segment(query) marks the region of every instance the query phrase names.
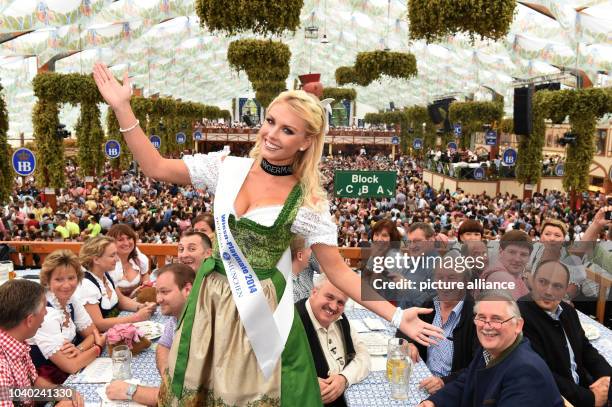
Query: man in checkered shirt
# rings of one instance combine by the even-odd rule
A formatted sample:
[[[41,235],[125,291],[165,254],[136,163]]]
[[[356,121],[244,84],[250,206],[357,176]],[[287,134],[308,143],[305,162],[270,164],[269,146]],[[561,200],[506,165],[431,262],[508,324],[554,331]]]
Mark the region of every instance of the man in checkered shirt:
[[[30,356],[30,347],[25,341],[34,336],[44,320],[46,312],[46,301],[44,288],[38,283],[23,279],[24,280],[11,280],[0,286],[0,407],[5,407],[17,405],[33,405],[32,400],[12,401],[8,389],[19,389],[35,387],[40,388],[53,388],[57,386],[38,375]],[[76,396],[73,401],[61,401],[55,406],[66,407],[83,407],[83,401],[80,396]]]

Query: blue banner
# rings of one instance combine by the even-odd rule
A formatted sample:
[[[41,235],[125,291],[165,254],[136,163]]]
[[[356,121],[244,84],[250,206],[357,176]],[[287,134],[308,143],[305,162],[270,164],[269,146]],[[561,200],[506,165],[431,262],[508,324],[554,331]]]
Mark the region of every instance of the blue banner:
[[[419,150],[423,148],[423,140],[419,138],[415,138],[413,142],[413,147],[415,150]]]
[[[502,161],[504,165],[508,166],[512,166],[516,164],[517,156],[517,152],[514,148],[509,148],[504,151]]]
[[[160,137],[156,135],[152,135],[151,137],[150,135],[150,142],[152,143],[155,148],[159,150],[161,145],[161,139]]]
[[[110,159],[114,159],[119,157],[121,152],[121,148],[119,142],[115,140],[110,140],[105,143],[105,152],[106,156]]]
[[[479,167],[474,170],[474,177],[476,180],[480,180],[484,179],[485,173],[484,169],[481,167]]]
[[[485,135],[486,143],[486,145],[491,146],[495,146],[497,143],[497,134],[495,130],[488,130]]]
[[[560,163],[555,166],[555,175],[560,177],[564,176],[564,164],[562,163]]]
[[[201,141],[202,139],[202,133],[199,131],[195,131],[193,134],[193,139],[196,141]]]
[[[186,140],[186,136],[185,133],[181,132],[180,132],[176,134],[176,140],[177,144],[184,144]]]
[[[34,153],[30,150],[26,148],[19,148],[13,153],[12,160],[12,164],[14,169],[16,173],[22,176],[27,176],[31,175],[34,171],[36,167],[36,159]]]

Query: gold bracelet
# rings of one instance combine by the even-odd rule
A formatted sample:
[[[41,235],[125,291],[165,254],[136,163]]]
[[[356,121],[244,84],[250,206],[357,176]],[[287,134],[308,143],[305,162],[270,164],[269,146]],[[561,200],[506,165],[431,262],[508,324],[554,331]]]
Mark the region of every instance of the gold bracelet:
[[[139,124],[139,120],[137,119],[135,123],[135,124],[128,128],[127,129],[119,128],[119,130],[121,133],[125,133],[130,131],[136,128]]]

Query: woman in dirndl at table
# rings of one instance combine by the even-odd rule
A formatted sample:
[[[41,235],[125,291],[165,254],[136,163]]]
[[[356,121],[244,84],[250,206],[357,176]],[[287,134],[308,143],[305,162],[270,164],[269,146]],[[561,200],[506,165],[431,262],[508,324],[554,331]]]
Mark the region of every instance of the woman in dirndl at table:
[[[147,139],[130,107],[131,87],[126,71],[121,86],[105,65],[97,64],[94,68],[94,79],[103,97],[114,111],[129,148],[147,176],[167,182],[206,188],[215,194],[214,209],[216,236],[213,256],[202,264],[178,327],[169,358],[169,369],[163,377],[159,405],[260,406],[322,406],[319,384],[304,328],[299,317],[295,317],[292,292],[290,244],[293,234],[303,235],[331,282],[349,296],[389,321],[421,344],[433,343],[435,337],[441,338],[441,330],[420,320],[417,315],[432,311],[418,308],[402,310],[385,301],[362,300],[360,279],[345,263],[338,250],[336,226],[331,221],[327,199],[320,183],[319,162],[323,150],[327,113],[316,97],[303,91],[282,92],[269,106],[249,159],[214,154],[186,156],[181,160],[163,158]],[[370,299],[380,298],[371,293]]]
[[[80,251],[79,259],[84,269],[84,277],[78,289],[78,295],[86,310],[99,331],[105,332],[116,324],[137,322],[149,320],[156,307],[157,303],[141,303],[124,295],[120,290],[116,289],[115,284],[109,273],[113,271],[118,260],[116,243],[114,238],[106,236],[96,236],[85,241]],[[124,316],[119,316],[120,311],[131,311],[134,313]]]
[[[74,374],[90,363],[99,356],[105,343],[105,339],[98,331],[78,298],[74,294],[83,277],[83,272],[77,256],[69,250],[57,250],[48,255],[43,262],[40,274],[41,285],[46,288],[47,312],[41,326],[34,337],[27,340],[31,346],[30,355],[39,375],[56,384],[62,384],[70,374]]]

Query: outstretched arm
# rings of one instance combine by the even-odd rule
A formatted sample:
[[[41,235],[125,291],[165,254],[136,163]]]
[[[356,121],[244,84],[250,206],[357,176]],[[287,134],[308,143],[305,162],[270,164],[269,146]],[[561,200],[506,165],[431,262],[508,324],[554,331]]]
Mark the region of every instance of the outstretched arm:
[[[126,142],[135,159],[140,166],[144,174],[157,180],[179,184],[190,184],[189,172],[181,159],[164,159],[150,142],[140,126],[134,126],[137,120],[131,108],[130,101],[132,92],[130,82],[126,71],[123,78],[123,86],[117,81],[106,65],[98,63],[93,67],[93,76],[99,91],[106,102],[113,110],[122,129],[133,129],[123,133]]]
[[[345,293],[351,298],[388,321],[391,321],[396,310],[394,306],[368,287],[361,284],[360,277],[347,266],[340,254],[337,247],[329,246],[322,244],[315,244],[311,247],[323,270],[333,285]],[[426,346],[435,342],[435,338],[443,339],[442,330],[419,319],[418,315],[433,312],[430,309],[412,307],[403,312],[400,330],[416,341]],[[368,294],[363,296],[362,290],[369,290]],[[365,301],[361,298],[368,298],[377,299]]]

